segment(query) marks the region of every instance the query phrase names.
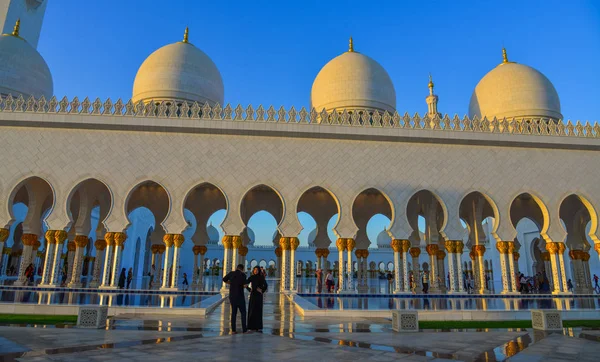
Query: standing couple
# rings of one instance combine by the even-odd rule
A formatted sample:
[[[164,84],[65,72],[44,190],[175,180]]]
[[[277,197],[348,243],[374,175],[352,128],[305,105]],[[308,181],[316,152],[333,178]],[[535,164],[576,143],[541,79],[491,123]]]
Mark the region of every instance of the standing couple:
[[[229,294],[229,298],[231,309],[231,330],[232,334],[236,334],[236,322],[238,309],[241,315],[243,333],[247,333],[250,330],[260,331],[263,327],[263,294],[267,291],[268,285],[258,266],[254,267],[251,276],[247,278],[244,272],[244,265],[239,264],[235,270],[227,274],[222,281],[230,286]],[[247,288],[250,292],[249,309],[248,318],[246,324],[246,307],[244,293],[244,288]],[[252,286],[249,289],[248,285]]]

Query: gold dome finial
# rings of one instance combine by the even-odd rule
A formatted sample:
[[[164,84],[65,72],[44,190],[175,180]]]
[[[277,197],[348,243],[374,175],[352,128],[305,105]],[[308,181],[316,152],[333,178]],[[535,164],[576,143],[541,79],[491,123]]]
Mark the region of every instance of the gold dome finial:
[[[433,95],[433,92],[434,84],[432,80],[432,76],[430,72],[429,75],[429,80],[428,87],[430,91],[430,95]]]
[[[16,37],[19,37],[20,25],[20,19],[17,19],[17,20],[13,29],[12,35]]]
[[[189,29],[190,28],[186,27],[184,33],[183,43],[188,43],[189,37]]]
[[[509,63],[507,55],[506,48],[503,47],[502,49],[503,59],[503,63]]]
[[[353,43],[353,39],[351,36],[349,39],[349,48],[348,52],[354,52]]]

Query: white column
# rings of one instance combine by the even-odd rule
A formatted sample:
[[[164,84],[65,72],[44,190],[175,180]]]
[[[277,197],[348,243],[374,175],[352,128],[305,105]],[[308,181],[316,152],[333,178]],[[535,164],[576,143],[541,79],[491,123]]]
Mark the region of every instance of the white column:
[[[544,252],[543,251],[542,256],[544,259],[544,265],[545,273],[548,279],[549,283],[550,290],[553,291],[554,289],[554,285],[552,267],[550,260],[552,255],[548,252]]]
[[[122,255],[124,247],[124,243],[126,239],[126,234],[122,232],[114,232],[114,242],[115,246],[113,266],[112,270],[113,270],[112,278],[111,287],[118,287],[118,280],[120,272]]]
[[[198,273],[198,260],[199,252],[196,245],[195,245],[192,250],[193,254],[193,259],[194,263],[191,281],[192,286],[193,285],[197,285]]]
[[[282,253],[281,260],[281,291],[285,291],[289,290],[289,256],[290,242],[289,238],[285,237],[280,237],[280,245]]]
[[[430,266],[429,264],[430,269],[429,282],[430,292],[439,292],[438,284],[437,279],[437,252],[439,249],[438,245],[434,244],[430,244],[426,246],[426,250],[429,256]]]
[[[558,256],[561,275],[561,279],[563,292],[568,292],[567,281],[567,276],[565,268],[564,259],[564,252],[566,249],[566,247],[564,243],[558,243]]]
[[[200,269],[197,281],[197,285],[201,288],[203,287],[203,280],[205,272],[205,266],[204,253],[206,252],[206,248],[207,247],[203,246],[205,249],[199,254],[200,262],[199,269],[200,267]]]
[[[551,242],[547,242],[546,245],[547,250],[550,252],[550,260],[554,285],[553,294],[558,294],[562,292],[562,285],[561,280],[559,274],[559,263],[557,254],[558,252],[558,247],[557,243]]]
[[[289,237],[290,243],[290,266],[289,289],[291,291],[297,291],[296,278],[297,269],[296,254],[296,250],[299,245],[299,241],[297,237]]]
[[[3,252],[6,240],[10,234],[10,230],[5,228],[0,228],[0,258],[4,255]],[[2,268],[4,264],[5,263],[2,263]],[[1,277],[1,273],[0,275]]]
[[[338,263],[338,274],[339,286],[338,293],[344,292],[346,290],[345,279],[345,270],[344,255],[346,247],[346,239],[338,238],[336,245],[338,249],[339,258]]]
[[[166,247],[164,256],[162,278],[162,284],[161,289],[169,289],[169,271],[171,263],[171,256],[172,252],[171,251],[173,244],[173,234],[164,234],[163,241]]]
[[[74,261],[75,257],[76,247],[74,240],[70,240],[67,244],[67,257],[66,262],[67,260],[67,274],[66,283],[68,284],[72,277],[73,271]]]
[[[420,273],[420,269],[419,256],[421,252],[420,247],[413,247],[409,249],[412,259],[413,279],[414,285],[414,290],[416,294],[420,294],[422,291],[422,281]]]
[[[474,247],[476,254],[477,266],[478,276],[477,276],[479,283],[479,288],[478,292],[481,294],[485,294],[488,292],[486,288],[485,279],[485,275],[484,254],[486,249],[484,245],[477,245]]]
[[[92,279],[90,283],[90,287],[94,288],[99,286],[101,281],[100,282],[101,268],[104,263],[104,256],[106,252],[106,244],[105,240],[98,240],[95,242],[96,252],[96,257],[94,262],[93,269]]]
[[[353,277],[353,263],[352,252],[355,247],[355,240],[351,238],[347,239],[346,238],[347,260],[347,265],[346,269],[347,273],[346,290],[351,292],[355,292]]]
[[[455,260],[456,243],[453,241],[447,240],[444,245],[447,252],[448,258],[449,279],[450,286],[449,284],[450,293],[457,293],[457,281],[458,277],[456,274],[456,269],[454,264]]]
[[[400,279],[401,277],[400,270],[401,268],[400,253],[402,250],[402,240],[398,239],[393,239],[391,245],[393,250],[394,262],[394,289],[393,293],[401,293],[402,291]]]
[[[27,285],[28,281],[25,275],[25,271],[31,262],[31,257],[33,248],[33,244],[37,241],[37,235],[33,234],[23,234],[22,239],[23,247],[21,259],[18,272],[18,278],[14,285],[21,285],[19,286]]]
[[[409,255],[408,252],[410,248],[410,242],[407,240],[403,240],[402,261],[403,282],[404,290],[405,294],[410,292],[410,283],[409,276],[408,263],[408,259]]]
[[[179,264],[180,250],[182,245],[184,241],[184,236],[181,234],[173,234],[173,241],[174,245],[173,250],[173,254],[172,277],[172,282],[170,286],[171,288],[176,289],[178,288]]]
[[[57,230],[55,233],[55,243],[54,256],[52,262],[52,272],[50,281],[49,285],[54,286],[59,286],[60,284],[59,277],[60,279],[60,265],[62,253],[64,246],[64,242],[67,237],[67,233],[63,230]]]
[[[105,234],[106,247],[104,257],[102,283],[100,288],[110,288],[111,282],[111,278],[112,262],[114,251],[114,232],[109,232]]]
[[[162,287],[163,273],[164,262],[164,258],[163,256],[166,250],[166,246],[163,244],[164,245],[159,245],[159,248],[157,252],[158,254],[156,260],[155,280],[153,281],[153,285],[152,289],[158,289]]]
[[[464,244],[462,241],[458,240],[454,241],[456,250],[456,260],[457,278],[458,292],[460,293],[465,293],[463,280],[464,274],[462,260],[462,255],[464,248]]]
[[[81,287],[81,275],[84,261],[83,258],[83,254],[89,240],[87,236],[83,235],[76,235],[74,242],[76,246],[75,254],[72,268],[72,276],[68,286],[72,288],[77,288]]]
[[[41,285],[46,285],[50,284],[52,273],[52,267],[53,263],[54,251],[56,246],[55,237],[55,230],[48,230],[45,235],[46,241],[46,246],[45,260],[42,275]]]
[[[229,262],[230,249],[231,249],[233,245],[231,244],[233,243],[232,236],[228,235],[225,235],[222,240],[223,246],[223,256],[222,268],[223,276],[224,278],[230,271],[231,270]],[[223,282],[221,290],[225,291],[226,290],[228,289],[227,284]]]
[[[446,275],[444,261],[446,254],[443,250],[438,250],[437,254],[438,270],[438,274],[439,280],[438,282],[441,293],[445,293],[447,289],[446,286]]]

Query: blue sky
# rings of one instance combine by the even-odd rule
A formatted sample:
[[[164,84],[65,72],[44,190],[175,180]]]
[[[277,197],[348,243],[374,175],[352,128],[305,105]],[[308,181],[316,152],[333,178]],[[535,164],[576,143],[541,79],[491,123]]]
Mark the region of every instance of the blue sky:
[[[469,1],[209,1],[187,0],[155,1],[108,0],[98,1],[54,0],[49,3],[38,48],[52,70],[56,96],[122,99],[130,99],[134,77],[138,68],[146,57],[161,46],[181,40],[185,26],[190,26],[190,41],[208,54],[218,66],[224,79],[226,102],[245,105],[308,106],[312,83],[319,70],[331,59],[347,50],[348,37],[353,35],[355,49],[377,60],[389,73],[396,86],[398,112],[423,113],[426,109],[428,72],[433,74],[441,113],[465,115],[472,91],[479,80],[501,61],[501,47],[506,46],[510,60],[529,65],[543,72],[557,88],[565,117],[574,120],[600,121],[600,104],[597,91],[600,81],[600,0]],[[273,234],[275,220],[266,215],[260,215],[252,221],[259,240]],[[380,218],[369,224],[372,240],[388,221]],[[312,225],[310,218],[304,218],[303,224]]]
[[[429,71],[433,74],[441,112],[466,114],[471,93],[480,78],[500,62],[502,45],[506,46],[510,59],[537,68],[552,81],[559,93],[565,118],[600,121],[600,104],[597,93],[600,77],[600,1],[590,0],[566,1],[553,0],[537,1],[304,1],[300,2],[266,1],[200,1],[196,0],[96,1],[56,0],[49,3],[38,48],[53,71],[56,95],[122,98],[129,99],[136,70],[148,55],[161,46],[181,40],[186,25],[190,26],[190,41],[207,53],[217,64],[224,79],[226,102],[259,105],[308,106],[312,81],[322,66],[347,49],[348,36],[353,35],[356,50],[372,57],[387,69],[395,85],[399,113],[426,111],[427,79]]]

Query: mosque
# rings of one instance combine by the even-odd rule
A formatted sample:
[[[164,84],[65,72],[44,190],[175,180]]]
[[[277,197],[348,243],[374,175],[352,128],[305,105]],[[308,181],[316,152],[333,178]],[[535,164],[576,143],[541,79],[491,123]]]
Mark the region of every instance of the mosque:
[[[393,293],[410,293],[410,275],[429,275],[432,292],[465,293],[463,278],[473,278],[476,293],[517,293],[517,273],[547,275],[553,294],[592,293],[592,274],[600,274],[597,208],[600,204],[600,125],[564,120],[557,91],[549,79],[534,68],[514,61],[504,53],[474,87],[467,117],[441,114],[433,81],[429,80],[425,113],[410,115],[397,108],[395,84],[381,64],[352,45],[326,64],[315,77],[308,107],[237,106],[226,103],[226,88],[217,65],[196,44],[187,28],[182,38],[155,51],[138,67],[130,100],[70,99],[54,94],[52,72],[36,48],[48,0],[13,0],[0,14],[0,142],[3,151],[0,166],[0,271],[6,284],[27,285],[26,269],[33,263],[39,285],[115,289],[121,267],[133,267],[136,280],[147,280],[154,273],[154,287],[172,291],[181,288],[182,273],[187,272],[194,287],[201,288],[208,274],[222,275],[239,263],[265,266],[286,292],[295,292],[300,278],[313,277],[315,268],[335,268],[341,293],[368,292],[368,280],[390,270],[394,275]],[[260,210],[269,213],[278,225],[268,245],[255,245],[256,237],[248,221]],[[386,217],[390,224],[375,238],[367,235],[367,224],[376,214]],[[306,213],[314,219],[315,230],[304,230],[297,213]],[[214,215],[220,212],[224,216],[216,224]]]

